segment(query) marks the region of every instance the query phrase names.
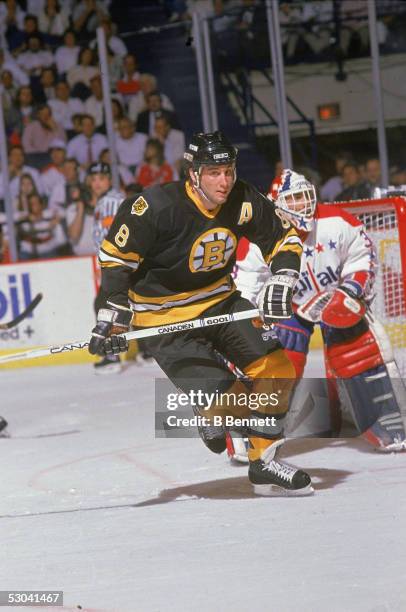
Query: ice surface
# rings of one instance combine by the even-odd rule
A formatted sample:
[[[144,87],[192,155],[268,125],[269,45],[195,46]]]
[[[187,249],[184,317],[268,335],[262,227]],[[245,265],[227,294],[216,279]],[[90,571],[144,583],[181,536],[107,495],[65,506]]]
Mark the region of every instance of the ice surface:
[[[406,610],[404,570],[406,566],[406,455],[379,455],[358,440],[294,440],[284,445],[289,461],[309,470],[315,483],[315,496],[308,498],[255,498],[246,477],[246,467],[231,466],[224,456],[211,455],[199,439],[154,439],[154,377],[161,374],[155,365],[132,366],[120,375],[95,377],[91,365],[0,371],[1,412],[10,422],[11,439],[0,439],[1,483],[0,510],[0,589],[64,589],[66,610],[84,610],[88,612],[193,612],[262,610],[276,612],[397,612]],[[308,370],[310,376],[320,373],[319,359],[313,359]],[[1,608],[22,611],[29,608]]]

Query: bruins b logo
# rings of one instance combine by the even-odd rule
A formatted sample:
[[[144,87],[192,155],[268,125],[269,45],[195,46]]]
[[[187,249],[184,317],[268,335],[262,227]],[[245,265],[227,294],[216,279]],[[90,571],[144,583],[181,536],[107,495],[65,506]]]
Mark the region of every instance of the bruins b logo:
[[[217,228],[205,232],[195,240],[190,253],[189,260],[189,266],[192,273],[196,272],[209,271],[222,268],[226,266],[230,258],[234,252],[237,244],[237,238],[231,231],[226,228]]]
[[[144,213],[148,208],[148,204],[142,195],[135,200],[136,201],[132,204],[131,213],[140,216],[144,214]]]

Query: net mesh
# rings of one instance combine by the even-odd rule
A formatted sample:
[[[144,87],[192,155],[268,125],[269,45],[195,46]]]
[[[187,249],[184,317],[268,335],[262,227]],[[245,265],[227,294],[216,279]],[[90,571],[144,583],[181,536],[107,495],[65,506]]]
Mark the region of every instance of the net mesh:
[[[399,230],[396,205],[387,204],[383,205],[373,201],[369,201],[362,206],[355,208],[346,208],[364,224],[368,235],[375,245],[378,259],[378,267],[375,285],[376,296],[372,304],[372,309],[376,317],[383,325],[390,339],[398,366],[402,376],[406,378],[406,316],[405,289],[402,271]],[[406,240],[406,236],[402,239]]]

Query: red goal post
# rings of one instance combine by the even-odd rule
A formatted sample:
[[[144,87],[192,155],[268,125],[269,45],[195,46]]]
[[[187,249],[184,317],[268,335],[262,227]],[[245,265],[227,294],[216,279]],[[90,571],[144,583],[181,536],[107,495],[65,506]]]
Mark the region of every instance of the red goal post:
[[[377,274],[375,285],[376,296],[372,304],[372,309],[377,318],[383,324],[390,339],[402,377],[406,377],[406,286],[404,278],[406,274],[406,197],[397,196],[378,199],[362,200],[336,203],[361,220],[364,225],[368,235],[375,245],[378,263]]]

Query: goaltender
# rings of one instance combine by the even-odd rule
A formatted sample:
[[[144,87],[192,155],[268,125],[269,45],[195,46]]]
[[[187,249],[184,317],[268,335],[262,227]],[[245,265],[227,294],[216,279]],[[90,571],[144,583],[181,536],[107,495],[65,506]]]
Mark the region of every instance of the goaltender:
[[[262,320],[269,324],[278,319],[291,317],[292,293],[299,275],[302,244],[295,229],[277,216],[273,205],[252,186],[236,177],[236,150],[221,132],[195,134],[184,155],[188,179],[149,188],[137,197],[128,198],[123,202],[99,251],[103,290],[107,297],[105,307],[99,310],[97,324],[92,333],[89,350],[93,354],[105,355],[128,350],[127,341],[118,335],[128,330],[131,323],[139,328],[179,322],[203,316],[214,316],[252,309],[251,303],[240,296],[231,277],[238,240],[244,236],[259,246],[272,274],[260,292],[258,305]],[[220,400],[202,413],[214,419],[220,415],[249,419],[249,479],[258,495],[307,495],[313,492],[309,475],[277,459],[278,451],[283,442],[283,424],[295,375],[294,369],[284,353],[278,340],[247,320],[236,323],[228,323],[148,338],[146,343],[150,352],[173,383],[185,392],[200,391],[239,398],[244,393],[279,393],[279,405],[262,406],[257,410]],[[220,435],[203,437],[207,446],[216,453],[226,449],[224,430],[220,428]],[[250,389],[229,370],[219,355],[239,368],[251,381]]]

